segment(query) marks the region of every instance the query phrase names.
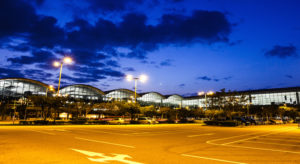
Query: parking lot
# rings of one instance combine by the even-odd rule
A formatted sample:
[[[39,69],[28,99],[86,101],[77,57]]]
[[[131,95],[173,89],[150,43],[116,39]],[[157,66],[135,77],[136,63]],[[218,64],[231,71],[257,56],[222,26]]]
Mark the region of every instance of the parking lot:
[[[134,164],[145,163],[235,163],[239,164],[246,163],[299,163],[300,159],[300,130],[296,124],[282,125],[270,125],[239,127],[224,127],[202,126],[198,124],[166,124],[162,125],[111,125],[45,126],[0,126],[0,163],[104,163],[130,163]]]

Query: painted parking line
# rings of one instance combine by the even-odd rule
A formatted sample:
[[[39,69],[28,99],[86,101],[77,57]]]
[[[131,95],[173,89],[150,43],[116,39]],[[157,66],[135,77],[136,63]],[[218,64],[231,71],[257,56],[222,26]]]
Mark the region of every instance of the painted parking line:
[[[214,135],[216,133],[208,133],[204,134],[192,135],[186,136],[190,138],[194,137],[205,136],[210,135]]]
[[[56,135],[54,133],[46,132],[37,130],[33,130],[29,129],[29,131],[31,131],[39,133],[51,135]]]
[[[300,154],[300,152],[292,151],[277,149],[260,148],[256,147],[241,146],[235,145],[224,145],[220,144],[218,145],[230,147],[241,148],[251,149],[256,150],[271,151],[276,152],[291,153],[296,154]]]
[[[245,141],[256,138],[263,136],[271,135],[272,134],[277,134],[275,133],[268,133],[268,134],[256,136],[257,137],[252,137],[244,139],[238,140],[235,141],[222,144],[213,143],[215,142],[213,141],[217,141],[229,139],[237,137],[246,136],[246,135],[235,136],[231,137],[218,139],[212,140],[205,142],[208,144],[219,146],[233,147],[237,148],[241,148],[257,150],[268,151],[278,152],[291,153],[296,154],[300,154],[300,152],[292,151],[277,149],[262,148],[256,147],[243,146],[233,145],[229,145],[233,143]],[[290,129],[282,131],[281,132],[281,128],[278,132],[278,130],[276,130],[278,134],[279,133],[286,131],[294,130],[294,127],[292,130],[290,127]],[[274,129],[273,131],[275,131]]]
[[[183,156],[191,157],[196,158],[210,160],[222,162],[228,163],[241,164],[247,164],[245,163],[239,162],[226,160],[214,158],[205,157],[193,155],[185,154],[180,154]]]
[[[244,142],[255,143],[266,144],[273,145],[288,146],[295,146],[300,148],[300,147],[299,143],[298,145],[292,144],[283,144],[277,143],[267,142],[253,141],[242,141]]]
[[[102,129],[100,130],[101,129],[97,130],[92,130],[88,129],[90,130],[86,129],[77,129],[80,131],[90,132],[97,133],[114,134],[115,135],[130,135],[126,133],[119,133],[111,132],[103,131]],[[77,130],[76,132],[78,132]]]
[[[66,132],[71,132],[71,131],[63,129],[45,129],[49,131],[53,131]]]
[[[227,145],[240,142],[245,141],[252,139],[254,139],[265,136],[269,136],[269,135],[281,133],[287,131],[294,130],[294,128],[289,128],[289,129],[281,131],[281,130],[274,132],[268,133],[263,135],[259,135],[254,137],[251,137],[247,138],[234,141],[226,143],[221,144],[223,145]]]
[[[289,142],[298,142],[296,143],[300,142],[300,140],[291,139],[285,138],[277,139],[279,138],[258,138],[262,140],[274,141]]]
[[[135,148],[135,146],[126,145],[122,144],[114,143],[105,141],[101,141],[97,140],[89,139],[79,137],[75,137],[75,139],[82,140],[86,141],[99,143],[112,145],[124,147],[131,148]]]

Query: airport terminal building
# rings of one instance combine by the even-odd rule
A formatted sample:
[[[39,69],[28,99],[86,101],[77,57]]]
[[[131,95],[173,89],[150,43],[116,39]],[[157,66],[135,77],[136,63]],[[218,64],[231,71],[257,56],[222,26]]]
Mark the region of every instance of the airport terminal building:
[[[130,101],[134,99],[134,91],[126,89],[118,89],[107,91],[103,91],[100,89],[89,85],[78,84],[66,86],[60,89],[60,94],[64,96],[69,96],[73,98],[82,99],[92,101],[104,102],[113,101]],[[243,95],[247,97],[247,104],[256,105],[281,105],[285,104],[290,105],[299,105],[299,101],[300,87],[292,87],[290,88],[284,88],[268,89],[256,90],[242,91],[236,92],[236,96]],[[54,94],[48,89],[49,85],[35,80],[22,78],[7,78],[5,79],[0,79],[0,95],[1,99],[10,98],[18,98],[25,97],[31,95],[41,95],[48,96]],[[205,107],[205,96],[184,97],[177,94],[171,95],[163,95],[158,92],[150,92],[146,93],[137,93],[137,101],[142,105],[168,106],[179,107]]]

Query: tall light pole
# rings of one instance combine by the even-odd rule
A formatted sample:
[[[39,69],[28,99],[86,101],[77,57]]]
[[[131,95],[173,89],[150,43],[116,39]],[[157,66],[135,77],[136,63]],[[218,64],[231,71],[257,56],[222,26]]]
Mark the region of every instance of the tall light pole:
[[[48,94],[49,89],[50,91],[54,91],[54,89],[53,85],[49,85],[46,89],[46,96],[47,98]]]
[[[129,82],[130,81],[134,80],[135,82],[135,96],[134,94],[135,98],[134,96],[135,100],[135,104],[137,101],[137,82],[139,79],[142,83],[147,81],[148,77],[145,75],[141,75],[138,77],[134,77],[131,75],[127,75],[126,78]]]
[[[212,91],[206,92],[202,91],[200,92],[198,92],[198,94],[199,96],[204,95],[205,97],[205,110],[207,110],[207,95],[212,95],[215,93]]]
[[[64,57],[60,62],[58,61],[56,61],[52,64],[56,67],[59,67],[60,66],[59,82],[58,85],[57,96],[59,96],[60,83],[61,79],[63,65],[64,63],[69,64],[71,64],[73,62],[72,58],[68,57]]]

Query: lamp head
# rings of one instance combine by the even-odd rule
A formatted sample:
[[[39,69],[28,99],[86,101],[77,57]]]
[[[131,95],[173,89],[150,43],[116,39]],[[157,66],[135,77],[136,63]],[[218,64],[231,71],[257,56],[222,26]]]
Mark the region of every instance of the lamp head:
[[[147,76],[143,74],[144,75],[140,75],[139,80],[144,83],[145,82],[147,81],[148,77]]]
[[[63,60],[63,62],[67,64],[71,64],[73,61],[71,57],[64,57]]]
[[[202,91],[200,92],[198,92],[198,96],[204,95],[206,93]]]
[[[133,80],[133,76],[131,75],[127,75],[126,78],[127,81],[132,81]]]
[[[208,93],[207,91],[207,95],[213,95],[215,93],[213,91],[209,91]]]
[[[53,66],[58,67],[59,67],[61,63],[57,61],[56,60],[53,64]]]

